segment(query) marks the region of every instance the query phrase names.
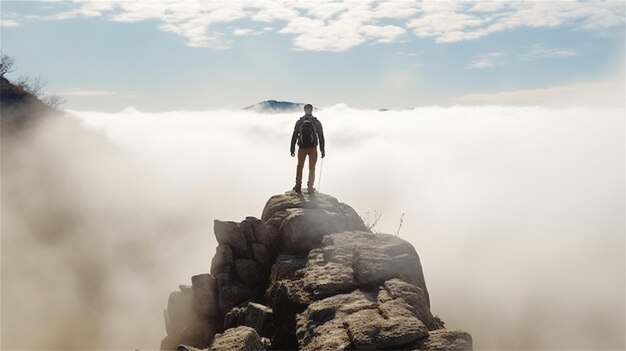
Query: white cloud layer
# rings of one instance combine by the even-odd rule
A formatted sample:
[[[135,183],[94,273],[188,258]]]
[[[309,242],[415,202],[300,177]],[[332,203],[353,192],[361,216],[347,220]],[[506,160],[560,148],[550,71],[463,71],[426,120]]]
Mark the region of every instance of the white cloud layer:
[[[384,212],[377,229],[395,233],[401,213],[406,213],[400,236],[414,245],[421,258],[434,313],[442,317],[448,328],[468,330],[475,339],[474,349],[624,349],[624,106],[617,107],[568,108],[472,106],[380,112],[339,105],[317,110],[328,140],[320,189],[353,206],[358,213],[375,210]],[[87,125],[101,131],[125,151],[120,156],[92,134],[60,128],[52,121],[14,147],[3,148],[2,245],[12,249],[3,252],[3,321],[3,349],[156,349],[165,333],[162,316],[168,294],[192,275],[208,271],[216,245],[212,230],[213,219],[240,221],[251,215],[259,217],[266,199],[293,186],[296,161],[289,156],[288,143],[297,114],[259,116],[245,111],[182,111],[147,113],[131,109],[116,113],[76,112]]]
[[[524,27],[539,28],[567,27],[576,30],[601,30],[624,24],[624,3],[619,1],[509,1],[447,2],[399,0],[359,1],[348,0],[335,2],[330,0],[310,1],[285,0],[265,1],[244,0],[232,1],[145,1],[101,0],[97,1],[70,1],[72,9],[47,16],[28,16],[39,20],[64,20],[80,17],[104,17],[114,21],[133,22],[157,20],[159,29],[185,37],[189,46],[202,47],[227,48],[229,41],[220,33],[215,33],[213,25],[247,19],[263,23],[272,23],[278,28],[277,33],[294,35],[293,46],[298,50],[329,51],[344,51],[367,42],[392,42],[400,40],[410,32],[417,37],[430,38],[439,43],[473,40],[495,33]],[[384,23],[392,19],[395,24]]]
[[[622,74],[621,76],[610,80],[575,83],[567,85],[532,89],[525,89],[510,91],[491,92],[470,94],[457,97],[452,99],[452,102],[463,104],[482,105],[548,106],[555,107],[580,106],[588,106],[623,107],[625,93],[624,78]]]

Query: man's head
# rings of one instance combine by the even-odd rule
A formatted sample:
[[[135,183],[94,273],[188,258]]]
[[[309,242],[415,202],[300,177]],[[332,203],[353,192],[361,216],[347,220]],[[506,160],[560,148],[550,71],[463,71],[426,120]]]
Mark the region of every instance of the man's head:
[[[304,110],[305,114],[312,114],[313,106],[311,104],[307,104],[304,106]]]

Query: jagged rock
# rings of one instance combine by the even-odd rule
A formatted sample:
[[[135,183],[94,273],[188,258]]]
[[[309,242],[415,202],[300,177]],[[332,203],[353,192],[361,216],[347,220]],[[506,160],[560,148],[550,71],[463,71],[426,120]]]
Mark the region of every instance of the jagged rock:
[[[234,328],[238,326],[247,326],[256,330],[259,335],[269,335],[272,321],[272,316],[273,312],[271,308],[257,303],[250,302],[244,307],[235,307],[228,312],[224,318],[224,329]]]
[[[215,220],[214,225],[215,235],[219,244],[212,261],[211,272],[216,279],[219,310],[223,317],[234,307],[262,296],[268,282],[268,276],[275,249],[269,249],[266,244],[278,247],[274,230],[263,223],[258,218],[248,217],[240,223]]]
[[[249,259],[235,259],[235,269],[240,280],[246,285],[251,287],[259,285],[263,279],[262,270],[258,263],[256,261]]]
[[[305,267],[295,272],[294,282],[290,284],[291,294],[300,298],[302,303],[307,304],[315,300],[342,293],[347,293],[359,287],[376,286],[391,278],[398,278],[416,285],[422,290],[426,305],[429,309],[428,296],[418,255],[409,243],[395,236],[386,234],[374,234],[367,232],[342,232],[328,235],[324,237],[321,248],[311,250]],[[400,268],[400,264],[409,266]]]
[[[378,284],[388,279],[396,277],[422,288],[428,297],[418,254],[410,243],[393,235],[387,234],[374,234],[367,232],[351,232],[334,234],[325,237],[324,248],[325,256],[331,257],[331,261],[348,262],[349,259],[354,270],[355,280],[361,285]]]
[[[272,349],[272,345],[270,339],[269,339],[265,337],[261,337],[261,341],[266,350],[270,350]]]
[[[270,331],[271,324],[273,312],[271,308],[260,304],[250,302],[246,308],[245,317],[245,325],[250,327],[256,330],[259,335],[268,335]]]
[[[245,321],[246,307],[234,307],[225,315],[223,324],[224,330],[231,328],[234,328],[238,326],[245,325]]]
[[[271,274],[270,276],[272,281],[278,281],[287,278],[292,275],[296,271],[302,268],[306,265],[307,261],[307,256],[281,255],[277,257],[276,261],[272,267]]]
[[[277,257],[276,262],[272,267],[269,285],[265,293],[265,300],[269,302],[272,306],[279,306],[279,312],[283,312],[287,311],[287,316],[280,314],[277,316],[274,312],[274,318],[280,318],[282,322],[286,318],[290,318],[294,320],[295,313],[290,313],[289,303],[281,300],[287,297],[284,292],[281,296],[277,296],[277,292],[282,287],[283,291],[287,289],[285,281],[291,279],[294,273],[305,266],[307,261],[306,257],[289,255],[281,255]],[[295,321],[290,324],[295,326]],[[272,344],[277,344],[274,340]],[[281,323],[277,323],[276,325],[281,325]]]
[[[268,201],[267,201],[262,214],[261,220],[266,223],[276,214],[291,208],[315,208],[324,209],[333,212],[339,212],[355,216],[360,218],[356,212],[349,206],[340,202],[335,198],[329,195],[321,193],[317,193],[312,196],[305,193],[298,194],[293,191],[289,191],[282,194],[272,196]]]
[[[427,329],[421,321],[414,317],[400,316],[387,319],[383,318],[377,309],[365,309],[357,312],[346,317],[347,329],[353,344],[356,349],[367,350],[377,350],[391,348],[398,348],[406,344],[427,336]]]
[[[168,306],[164,313],[166,328],[168,335],[162,342],[161,349],[166,350],[174,350],[178,344],[185,344],[200,348],[208,346],[216,332],[222,327],[217,324],[216,320],[219,316],[214,304],[206,297],[207,289],[211,289],[209,282],[212,278],[204,276],[195,276],[195,284],[197,288],[190,286],[180,285],[180,291],[171,293],[168,302]],[[196,295],[196,291],[201,295],[199,299]]]
[[[348,294],[342,294],[333,296],[313,303],[302,313],[297,315],[296,320],[296,333],[299,349],[304,350],[343,350],[351,348],[352,344],[345,325],[345,315],[364,309],[375,308],[374,296],[358,290]]]
[[[472,336],[466,332],[458,330],[447,330],[441,329],[430,332],[429,338],[424,339],[417,343],[415,348],[411,348],[414,350],[451,351],[459,351],[472,350],[473,346]]]
[[[287,280],[280,280],[273,285],[273,293],[267,295],[272,298],[268,301],[273,310],[273,323],[274,327],[271,339],[272,347],[279,350],[288,349],[297,349],[298,341],[295,334],[296,327],[296,323],[295,319],[297,314],[305,310],[307,305],[300,302],[302,299],[295,296],[294,292],[302,289],[295,290],[290,288],[291,281]]]
[[[219,307],[223,316],[233,308],[245,302],[253,300],[257,296],[257,292],[245,285],[239,282],[230,282],[221,286],[218,280],[219,296]]]
[[[265,245],[254,241],[251,245],[254,260],[259,263],[263,267],[270,267],[272,262],[271,261],[270,253]]]
[[[164,313],[166,317],[166,327],[169,335],[180,335],[189,323],[195,320],[194,302],[194,298],[192,290],[184,290],[172,292],[169,297],[167,309]]]
[[[211,274],[215,276],[221,273],[232,273],[234,264],[234,258],[232,250],[230,246],[226,244],[219,244],[216,249],[216,253],[213,258],[211,264]]]
[[[427,327],[411,312],[411,306],[401,299],[387,299],[383,302],[378,301],[377,291],[357,290],[349,294],[336,295],[313,303],[301,314],[297,316],[297,334],[300,350],[342,350],[350,348],[363,349],[373,349],[396,348],[416,341],[428,335]]]
[[[277,256],[276,262],[272,266],[270,276],[270,283],[266,293],[266,299],[271,300],[277,286],[277,283],[282,280],[291,278],[296,271],[306,266],[307,258],[302,256],[284,255]]]
[[[312,249],[319,246],[324,235],[352,230],[366,230],[364,223],[355,211],[349,206],[339,202],[333,197],[319,193],[314,196],[289,192],[282,195],[273,196],[267,203],[263,211],[262,220],[277,229],[282,240],[281,252],[290,254],[307,252]]]
[[[383,284],[384,288],[391,298],[400,298],[407,302],[413,309],[416,316],[426,325],[429,330],[439,329],[440,325],[436,322],[431,313],[428,299],[425,292],[420,287],[410,284],[399,279],[394,278],[387,281]]]
[[[286,210],[289,214],[285,219],[281,227],[281,231],[283,238],[284,251],[288,253],[299,253],[308,251],[319,246],[323,237],[328,234],[352,229],[348,223],[345,217],[340,214],[321,209],[290,209]]]
[[[200,274],[192,277],[192,287],[195,300],[196,312],[206,318],[211,318],[219,315],[219,310],[216,281],[214,277],[209,274]]]
[[[329,296],[349,292],[357,287],[357,283],[354,279],[354,271],[350,262],[340,262],[326,261],[324,258],[324,252],[320,249],[313,249],[309,255],[309,260],[305,268],[299,271],[301,278],[303,288],[312,300],[320,299]]]
[[[214,220],[214,233],[219,244],[229,245],[232,249],[234,253],[240,257],[249,257],[248,244],[242,231],[241,230],[239,223],[228,221],[224,221]]]
[[[254,329],[246,326],[239,326],[239,327],[228,329],[224,333],[215,335],[215,337],[209,349],[212,351],[252,351],[265,350],[265,348],[260,337]]]
[[[288,192],[269,199],[263,211],[262,220],[250,216],[240,223],[215,221],[215,232],[219,245],[212,261],[211,274],[194,275],[191,286],[180,286],[181,291],[171,294],[164,316],[168,335],[162,342],[161,349],[174,349],[180,343],[194,347],[206,347],[210,344],[212,350],[233,349],[265,349],[341,350],[352,349],[458,350],[472,348],[471,336],[465,332],[444,330],[444,323],[430,312],[430,301],[419,257],[412,245],[396,236],[367,232],[362,220],[351,207],[325,194],[310,195]],[[225,332],[207,340],[222,328]]]
[[[368,340],[361,338],[357,340],[358,347],[380,347],[380,345],[395,345],[399,343],[408,343],[428,329],[425,324],[433,328],[437,327],[430,312],[427,292],[418,255],[409,243],[392,235],[363,232],[345,232],[325,235],[320,248],[310,250],[305,266],[291,274],[290,278],[276,282],[279,276],[274,276],[266,294],[275,310],[275,320],[280,317],[280,331],[276,331],[272,343],[283,348],[294,348],[293,340],[285,336],[293,334],[296,327],[295,319],[289,313],[301,313],[307,306],[325,298],[342,294],[348,294],[357,289],[368,289],[379,286],[382,290],[387,279],[399,278],[406,279],[421,286],[414,285],[399,279],[391,281],[387,284],[391,292],[384,291],[388,300],[401,299],[388,306],[402,304],[412,315],[406,317],[414,328],[413,332],[395,336],[398,333],[404,333],[403,328],[399,331],[388,325],[383,329],[385,338],[381,341],[376,339]],[[312,348],[316,349],[326,347],[330,349],[338,348],[345,344],[342,340],[342,332],[337,330],[339,325],[330,324],[324,327],[323,335],[336,334],[334,341],[314,341]],[[410,267],[397,267],[393,264],[406,264],[411,261]],[[278,272],[282,264],[277,264],[273,269],[274,273]],[[369,254],[380,262],[364,257]],[[353,327],[362,330],[354,320]],[[407,292],[403,294],[398,290],[407,288]],[[417,304],[415,308],[411,303]],[[407,301],[401,298],[406,297]]]
[[[267,248],[273,248],[278,246],[277,239],[277,233],[272,227],[268,226],[260,220],[254,217],[247,217],[244,221],[240,223],[240,227],[246,238],[249,242],[257,242],[264,245]]]

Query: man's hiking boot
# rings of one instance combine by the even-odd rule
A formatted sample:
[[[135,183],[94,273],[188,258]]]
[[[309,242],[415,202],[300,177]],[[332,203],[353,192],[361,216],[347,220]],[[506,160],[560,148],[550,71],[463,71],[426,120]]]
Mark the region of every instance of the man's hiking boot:
[[[293,187],[293,191],[295,191],[297,193],[301,193],[301,187],[300,185],[296,185]]]
[[[315,194],[316,190],[312,187],[308,187],[308,194],[311,195]]]

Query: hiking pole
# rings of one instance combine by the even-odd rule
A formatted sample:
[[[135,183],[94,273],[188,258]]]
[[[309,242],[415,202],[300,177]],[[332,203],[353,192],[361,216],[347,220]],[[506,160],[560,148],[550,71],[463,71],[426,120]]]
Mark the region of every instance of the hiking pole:
[[[321,159],[320,172],[318,184],[318,192],[321,191],[321,186],[322,174],[323,168],[324,158]]]

